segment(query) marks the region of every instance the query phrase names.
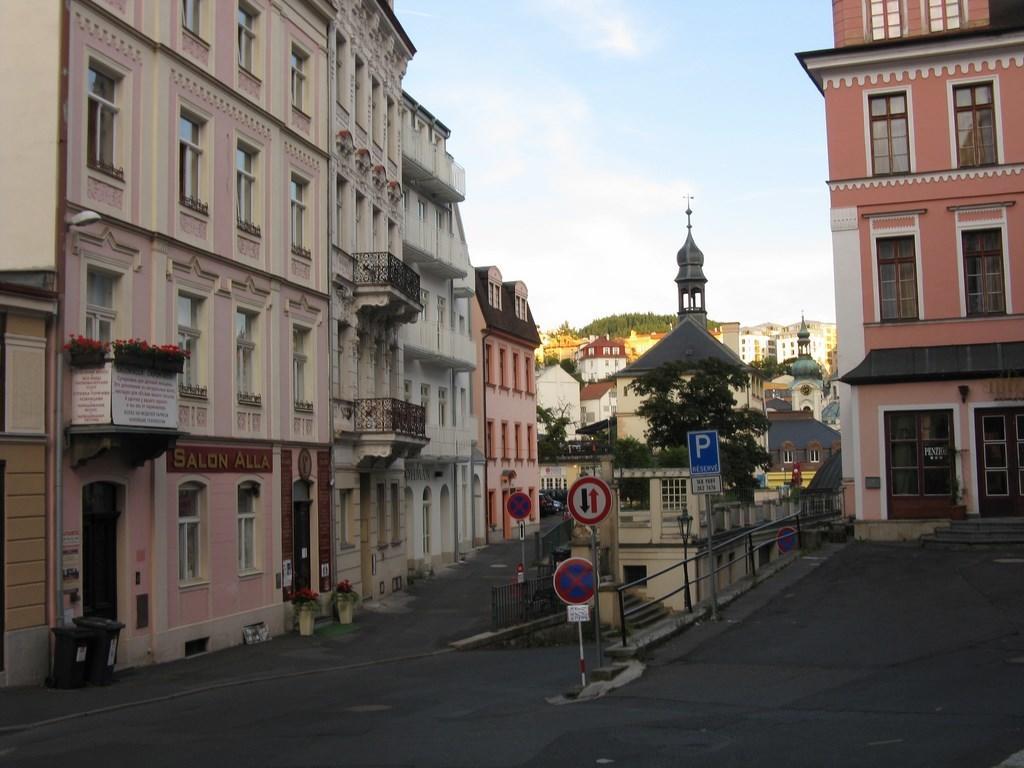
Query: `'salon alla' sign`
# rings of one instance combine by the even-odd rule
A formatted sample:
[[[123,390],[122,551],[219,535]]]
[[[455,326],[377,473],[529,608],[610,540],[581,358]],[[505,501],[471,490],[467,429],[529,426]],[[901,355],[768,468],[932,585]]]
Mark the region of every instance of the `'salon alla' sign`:
[[[214,447],[210,446],[180,446],[167,453],[167,472],[271,472],[273,466],[272,449],[265,448]]]

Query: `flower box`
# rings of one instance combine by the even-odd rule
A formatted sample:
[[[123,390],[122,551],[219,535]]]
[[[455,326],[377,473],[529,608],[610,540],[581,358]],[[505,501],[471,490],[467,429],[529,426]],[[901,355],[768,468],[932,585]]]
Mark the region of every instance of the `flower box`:
[[[109,349],[109,343],[82,336],[72,334],[63,349],[68,353],[68,361],[72,368],[102,367],[105,363]]]

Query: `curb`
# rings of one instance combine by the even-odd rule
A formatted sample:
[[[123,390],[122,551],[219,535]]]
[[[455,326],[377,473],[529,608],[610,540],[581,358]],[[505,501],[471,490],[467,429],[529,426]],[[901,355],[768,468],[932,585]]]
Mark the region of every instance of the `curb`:
[[[451,649],[461,651],[479,649],[500,643],[513,638],[532,633],[537,630],[555,626],[566,622],[565,613],[558,613],[550,616],[544,617],[503,629],[481,633],[449,643]]]

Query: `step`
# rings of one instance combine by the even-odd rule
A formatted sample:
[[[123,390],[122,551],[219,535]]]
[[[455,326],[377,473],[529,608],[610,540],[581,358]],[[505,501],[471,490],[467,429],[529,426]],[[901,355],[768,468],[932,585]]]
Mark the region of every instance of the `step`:
[[[952,534],[940,537],[931,535],[922,536],[920,540],[922,545],[926,548],[942,548],[953,547],[957,548],[978,547],[987,547],[1024,546],[1024,535],[1009,537],[980,537],[975,535],[959,536]]]

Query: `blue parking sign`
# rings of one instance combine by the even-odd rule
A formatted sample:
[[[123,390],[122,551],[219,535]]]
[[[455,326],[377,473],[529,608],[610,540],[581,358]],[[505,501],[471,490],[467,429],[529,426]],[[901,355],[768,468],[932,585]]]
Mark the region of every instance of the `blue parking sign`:
[[[721,473],[719,453],[719,443],[717,430],[701,430],[687,432],[690,469],[691,476],[712,475],[717,475]]]

